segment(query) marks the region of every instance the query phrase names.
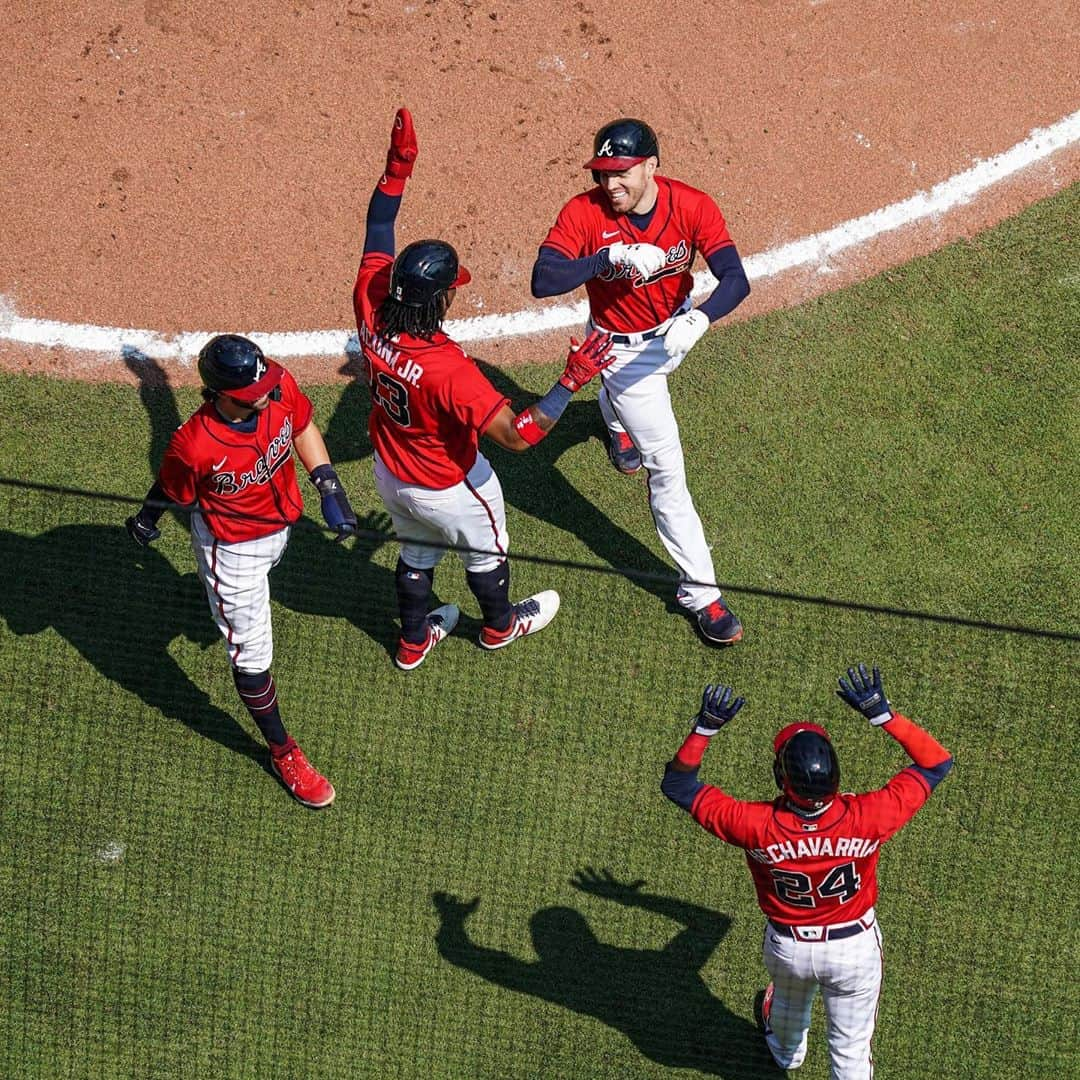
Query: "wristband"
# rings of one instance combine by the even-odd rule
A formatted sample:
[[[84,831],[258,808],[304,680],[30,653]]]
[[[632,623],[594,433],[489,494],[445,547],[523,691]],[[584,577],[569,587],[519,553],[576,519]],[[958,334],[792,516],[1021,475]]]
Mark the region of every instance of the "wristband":
[[[530,446],[534,446],[544,439],[548,433],[536,423],[530,409],[526,409],[514,418],[513,425],[520,437]]]
[[[556,421],[560,418],[573,396],[573,391],[559,380],[554,384],[547,394],[536,403],[536,408],[551,420]]]

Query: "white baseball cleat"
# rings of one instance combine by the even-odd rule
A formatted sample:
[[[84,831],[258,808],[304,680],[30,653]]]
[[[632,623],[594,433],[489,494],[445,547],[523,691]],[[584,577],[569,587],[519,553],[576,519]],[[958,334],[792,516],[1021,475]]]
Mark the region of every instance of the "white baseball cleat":
[[[407,642],[403,639],[399,640],[395,662],[399,669],[406,671],[412,670],[419,666],[436,645],[453,631],[458,621],[460,613],[455,605],[447,604],[436,608],[427,615],[427,636],[424,642],[416,644]]]
[[[505,630],[499,631],[486,626],[482,627],[479,640],[482,647],[489,650],[502,648],[520,638],[540,631],[552,621],[560,607],[560,598],[555,590],[546,590],[513,604],[513,617],[509,625]]]

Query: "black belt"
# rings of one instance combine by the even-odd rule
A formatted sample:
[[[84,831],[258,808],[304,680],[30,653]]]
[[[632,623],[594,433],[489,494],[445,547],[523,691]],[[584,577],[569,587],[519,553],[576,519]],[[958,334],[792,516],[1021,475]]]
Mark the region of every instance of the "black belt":
[[[634,335],[612,334],[610,336],[612,343],[620,345],[628,345],[648,341],[662,335],[668,329],[668,325],[662,325],[651,330]]]
[[[828,941],[840,940],[854,936],[871,928],[875,924],[872,918],[868,925],[860,921],[833,927],[805,927],[791,926],[777,923],[769,919],[769,925],[776,932],[799,941]]]

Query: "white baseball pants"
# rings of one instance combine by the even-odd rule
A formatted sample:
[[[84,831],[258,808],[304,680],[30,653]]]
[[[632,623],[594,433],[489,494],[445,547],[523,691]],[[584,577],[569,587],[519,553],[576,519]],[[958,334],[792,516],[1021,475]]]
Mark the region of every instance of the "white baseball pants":
[[[844,940],[797,940],[779,933],[766,923],[762,959],[775,986],[769,1021],[772,1031],[765,1039],[778,1065],[791,1070],[799,1067],[805,1059],[813,999],[820,987],[827,1020],[827,1036],[830,1059],[830,1080],[871,1080],[873,1073],[871,1045],[882,978],[883,955],[880,931],[872,909],[861,920],[864,924],[873,919],[871,928]]]
[[[667,384],[668,377],[680,364],[666,355],[662,335],[637,345],[614,345],[615,361],[603,374],[599,402],[603,418],[610,431],[627,433],[638,450],[647,473],[650,508],[659,537],[685,580],[677,595],[678,602],[691,610],[699,610],[720,597],[710,550],[687,485],[683,452]]]
[[[284,555],[290,534],[287,527],[267,536],[248,541],[228,543],[216,539],[210,532],[202,515],[196,512],[191,516],[191,540],[200,579],[203,583],[214,619],[223,636],[232,666],[241,672],[256,674],[270,669],[273,658],[273,642],[268,574]]]
[[[446,555],[446,550],[431,544],[451,544],[471,549],[460,553],[466,570],[481,573],[496,569],[504,559],[509,545],[503,493],[498,478],[484,455],[480,452],[464,481],[447,488],[437,489],[406,484],[394,477],[376,453],[374,460],[374,475],[376,487],[391,518],[401,546],[401,559],[410,566],[419,569],[431,569]]]

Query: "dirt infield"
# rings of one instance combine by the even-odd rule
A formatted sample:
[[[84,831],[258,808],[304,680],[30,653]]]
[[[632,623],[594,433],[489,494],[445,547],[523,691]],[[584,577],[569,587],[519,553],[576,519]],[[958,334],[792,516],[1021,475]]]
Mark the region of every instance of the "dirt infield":
[[[368,195],[381,169],[393,110],[407,103],[416,118],[422,152],[399,219],[399,240],[434,234],[452,240],[474,272],[474,285],[462,291],[454,317],[542,308],[527,288],[536,247],[563,201],[590,182],[582,168],[595,127],[618,115],[640,115],[660,133],[662,170],[714,193],[745,259],[926,190],[1080,108],[1080,32],[1074,0],[958,0],[954,3],[743,0],[722,6],[674,1],[635,12],[610,2],[436,0],[266,4],[147,0],[142,5],[51,0],[9,15],[0,53],[4,66],[3,245],[0,251],[0,330],[5,313],[72,323],[152,329],[259,332],[350,327],[352,287]],[[948,214],[897,230],[832,261],[758,281],[741,317],[797,301],[979,230],[1080,177],[1080,150],[1074,143]],[[0,342],[0,363],[9,368],[131,379],[119,356],[20,345]],[[562,331],[485,343],[473,351],[495,362],[550,358],[568,335]],[[308,378],[334,378],[343,356],[289,363]],[[169,377],[188,382],[191,367],[176,363]]]

